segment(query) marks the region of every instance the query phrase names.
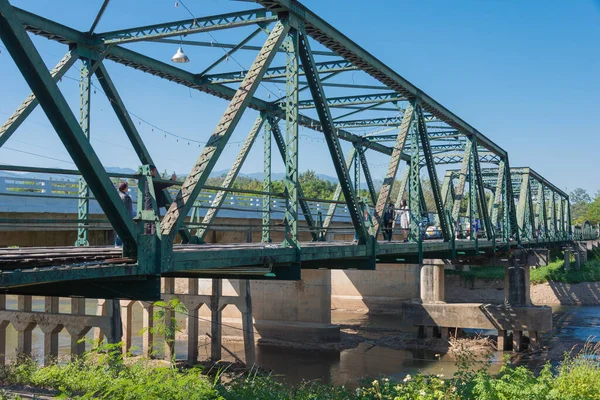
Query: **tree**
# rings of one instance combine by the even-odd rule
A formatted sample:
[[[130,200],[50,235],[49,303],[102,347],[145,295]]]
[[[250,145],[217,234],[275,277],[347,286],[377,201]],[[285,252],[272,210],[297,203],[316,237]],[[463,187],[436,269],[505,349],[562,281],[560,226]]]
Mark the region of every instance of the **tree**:
[[[588,205],[586,215],[585,213],[585,218],[582,218],[582,221],[577,223],[581,223],[587,220],[588,221],[592,224],[595,225],[599,223],[600,221],[600,197],[599,197],[595,199],[595,201]]]
[[[588,210],[592,202],[590,196],[583,188],[578,188],[573,191],[569,195],[571,210],[571,219],[574,224],[581,224],[587,217]]]

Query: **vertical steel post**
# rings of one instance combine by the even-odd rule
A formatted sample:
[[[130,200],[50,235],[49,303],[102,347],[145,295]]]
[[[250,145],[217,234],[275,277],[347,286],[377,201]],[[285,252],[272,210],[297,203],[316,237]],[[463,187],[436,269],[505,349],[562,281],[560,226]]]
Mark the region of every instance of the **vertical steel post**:
[[[452,218],[457,224],[459,219],[462,202],[464,195],[465,182],[467,177],[467,172],[469,168],[469,163],[472,156],[472,143],[469,139],[466,142],[459,178],[455,195],[454,205],[452,211]]]
[[[357,198],[360,198],[360,164],[357,160],[354,165],[354,188],[356,195]],[[354,143],[355,151],[357,150],[357,145],[355,144]]]
[[[365,154],[366,150],[361,146],[356,149],[358,157],[362,167],[364,177],[372,204],[375,205],[377,201],[377,196],[371,174],[370,173],[370,169]]]
[[[553,189],[551,193],[550,204],[550,211],[551,233],[551,239],[556,240],[558,236],[557,217],[556,219],[557,214],[556,205],[556,194],[554,190]]]
[[[417,126],[418,135],[419,135],[428,173],[439,222],[439,224],[443,234],[444,241],[449,241],[452,234],[444,209],[444,202],[440,191],[439,182],[431,149],[423,114],[423,108],[418,104],[416,108]]]
[[[409,200],[408,204],[410,215],[410,239],[415,242],[422,243],[421,228],[422,217],[421,212],[421,195],[420,172],[420,153],[418,135],[412,120],[408,128],[410,137],[410,154],[409,191]]]
[[[286,54],[286,135],[286,176],[285,180],[286,196],[285,228],[286,230],[285,239],[283,245],[299,248],[298,231],[298,144],[298,72],[298,32],[294,29],[290,29],[286,41],[287,45]]]
[[[90,71],[92,64],[91,58],[81,58],[80,80],[79,84],[80,90],[80,116],[79,123],[86,138],[90,140],[90,116],[91,94],[91,78]],[[88,233],[89,203],[90,192],[86,182],[83,177],[80,177],[78,187],[78,235],[74,246],[89,246]]]
[[[272,178],[271,157],[272,153],[271,148],[271,134],[272,124],[277,122],[268,117],[264,127],[263,136],[264,161],[263,190],[264,193],[262,199],[262,243],[269,243],[272,241],[270,233],[271,233],[270,227],[271,207],[271,197],[269,193],[271,192],[271,176]]]
[[[499,223],[499,209],[502,204],[503,192],[504,186],[505,168],[505,164],[503,160],[501,160],[498,169],[498,173],[495,192],[494,195],[494,201],[492,210],[491,215],[491,220],[493,225],[495,229],[498,229]],[[505,225],[502,229],[506,229]],[[506,208],[506,205],[503,206]]]

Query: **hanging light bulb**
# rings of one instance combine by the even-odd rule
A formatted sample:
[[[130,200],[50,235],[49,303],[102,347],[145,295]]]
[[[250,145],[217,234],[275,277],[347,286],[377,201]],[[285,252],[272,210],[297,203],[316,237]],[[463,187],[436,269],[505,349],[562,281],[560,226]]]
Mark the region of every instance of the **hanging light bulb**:
[[[181,46],[180,45],[177,51],[173,57],[171,59],[172,62],[177,63],[188,63],[190,60],[186,54],[183,51]]]

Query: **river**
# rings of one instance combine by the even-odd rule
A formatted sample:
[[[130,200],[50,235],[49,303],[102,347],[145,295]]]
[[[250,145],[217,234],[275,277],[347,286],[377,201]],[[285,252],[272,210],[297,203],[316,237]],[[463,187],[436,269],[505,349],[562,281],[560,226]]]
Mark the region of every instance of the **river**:
[[[450,354],[441,354],[428,350],[396,350],[363,342],[354,348],[339,351],[323,350],[304,350],[258,345],[256,349],[257,364],[264,369],[271,370],[277,379],[293,384],[306,380],[319,380],[326,383],[354,386],[363,378],[375,378],[383,375],[400,380],[408,374],[423,373],[450,376],[457,370],[454,357]],[[557,306],[553,308],[553,322],[554,330],[541,335],[542,344],[551,337],[557,337],[562,339],[597,342],[600,338],[600,307]],[[333,312],[332,317],[333,323],[345,325],[359,325],[373,328],[390,329],[400,328],[398,320],[395,316],[376,315],[375,316]],[[141,330],[141,313],[135,312],[133,322],[134,330],[133,351],[138,354],[141,347],[141,338],[136,333]],[[537,371],[546,360],[534,357],[514,357],[513,362],[525,365]],[[13,358],[15,354],[17,334],[10,325],[7,331],[7,358]],[[33,332],[33,351],[35,355],[41,355],[43,350],[43,334],[37,327]],[[59,356],[69,355],[70,339],[64,330],[59,335]],[[503,352],[496,352],[491,357],[491,372],[497,371],[503,363]],[[243,359],[243,343],[235,342],[224,342],[226,346]],[[177,340],[176,345],[178,359],[186,359],[186,344],[184,340]],[[210,356],[210,343],[201,341],[199,354],[201,359]],[[43,305],[41,298],[34,299],[34,311],[42,311]],[[69,301],[61,299],[61,312],[69,312]],[[16,309],[15,300],[10,296],[7,300],[7,309]],[[95,312],[94,302],[87,301],[87,313],[91,314]],[[233,361],[231,357],[224,352],[224,360]],[[89,332],[88,337],[93,338],[93,332]],[[555,365],[559,360],[551,360]]]

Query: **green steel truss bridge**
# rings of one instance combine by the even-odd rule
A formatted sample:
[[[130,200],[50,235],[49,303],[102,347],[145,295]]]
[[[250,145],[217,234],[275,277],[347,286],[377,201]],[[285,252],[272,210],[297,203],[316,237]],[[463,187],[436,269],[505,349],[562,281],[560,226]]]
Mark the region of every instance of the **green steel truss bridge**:
[[[0,250],[0,287],[7,293],[113,298],[117,292],[138,299],[157,299],[160,295],[160,277],[199,277],[273,279],[300,279],[302,269],[319,268],[374,269],[377,262],[420,262],[425,258],[446,258],[526,247],[560,245],[594,236],[590,224],[572,229],[568,195],[530,168],[512,168],[504,149],[295,0],[254,0],[258,4],[240,3],[240,11],[210,16],[195,15],[185,20],[104,32],[95,31],[110,0],[105,0],[89,31],[80,31],[10,5],[9,0],[0,0],[0,38],[33,92],[0,129],[1,147],[39,103],[74,162],[78,170],[35,169],[24,166],[2,167],[19,171],[40,171],[79,175],[78,243],[71,247]],[[109,68],[113,62],[227,101],[227,108],[187,177],[168,198],[170,204],[164,217],[158,218],[154,185],[148,167],[154,163],[110,75]],[[135,177],[141,194],[148,187],[153,199],[153,210],[144,210],[140,200],[133,220],[127,213],[112,182],[89,141],[91,80],[95,74],[141,163]],[[260,132],[264,132],[264,177],[262,195],[261,243],[205,244],[203,240],[225,200],[242,165]],[[331,206],[322,216],[314,214],[298,180],[299,127],[312,130],[324,139],[339,181],[334,198],[318,200]],[[217,43],[227,52],[202,71],[194,73],[135,51],[136,42],[207,47],[216,45],[199,39],[199,34],[224,29],[240,36],[238,43]],[[256,113],[256,120],[221,188],[206,187],[207,180],[244,113]],[[88,246],[90,191],[124,244],[122,249]],[[381,241],[381,215],[390,200],[398,204],[406,198],[411,218],[407,241]],[[80,67],[80,115],[76,117],[56,84],[76,62]],[[66,55],[49,72],[31,38],[34,34],[65,45]],[[349,228],[357,240],[326,240],[339,206],[348,210]],[[285,199],[284,242],[275,244],[270,237],[276,223],[272,219],[272,198]],[[380,153],[389,159],[385,178],[377,192],[365,154]],[[281,157],[286,166],[284,194],[272,191],[271,168],[273,140],[275,157]],[[209,188],[217,193],[208,212],[200,221],[195,214],[198,195]],[[423,219],[430,214],[442,233],[439,240],[423,240]],[[251,67],[232,71],[227,59],[241,53],[255,53]],[[286,85],[280,96],[259,96],[259,85]],[[427,209],[423,186],[424,179],[430,182],[435,209]],[[361,175],[369,190],[366,200],[357,196]],[[155,223],[156,234],[145,234],[145,224]],[[351,150],[344,155],[340,142],[351,142]],[[310,241],[300,241],[301,231],[309,232]],[[397,198],[391,198],[393,185],[399,185]],[[477,219],[480,229],[465,229]]]

